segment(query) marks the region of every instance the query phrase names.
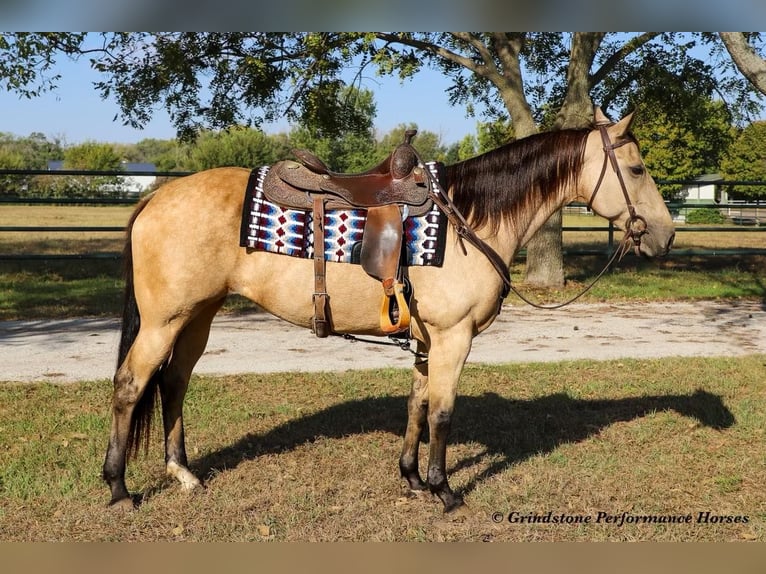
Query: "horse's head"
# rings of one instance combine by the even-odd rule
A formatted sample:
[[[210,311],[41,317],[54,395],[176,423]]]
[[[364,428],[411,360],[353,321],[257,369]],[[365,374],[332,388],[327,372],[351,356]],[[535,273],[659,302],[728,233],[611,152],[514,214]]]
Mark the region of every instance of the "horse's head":
[[[580,195],[595,212],[612,222],[626,234],[626,241],[631,241],[637,253],[650,257],[666,255],[670,250],[675,234],[672,218],[654,181],[643,162],[637,140],[629,131],[633,118],[633,112],[616,123],[610,122],[600,109],[595,109],[595,128],[588,138],[585,153],[585,162]]]

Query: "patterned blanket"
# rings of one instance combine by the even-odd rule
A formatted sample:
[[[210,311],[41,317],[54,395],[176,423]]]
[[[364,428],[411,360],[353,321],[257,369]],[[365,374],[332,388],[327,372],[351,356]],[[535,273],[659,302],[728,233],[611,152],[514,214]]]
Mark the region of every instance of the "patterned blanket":
[[[252,171],[247,187],[240,234],[240,246],[257,250],[273,252],[301,258],[314,258],[314,241],[311,211],[303,211],[284,208],[265,199],[262,188],[263,180],[269,169],[269,165]],[[417,217],[407,217],[404,221],[404,243],[406,250],[406,257],[402,264],[409,266],[442,266],[447,224],[447,218],[435,205],[427,214]],[[327,261],[358,264],[360,250],[366,219],[366,210],[362,209],[346,210],[328,210],[325,214],[324,254]],[[434,164],[428,164],[433,174],[438,170]]]

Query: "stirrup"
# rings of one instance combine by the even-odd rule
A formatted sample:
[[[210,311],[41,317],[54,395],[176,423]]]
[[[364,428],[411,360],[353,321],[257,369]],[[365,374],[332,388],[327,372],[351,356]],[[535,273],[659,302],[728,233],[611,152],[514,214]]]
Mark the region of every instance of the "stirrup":
[[[410,313],[404,292],[404,285],[393,278],[389,278],[383,281],[383,286],[384,292],[380,312],[380,326],[382,331],[388,335],[398,333],[407,330],[410,325],[411,317]]]

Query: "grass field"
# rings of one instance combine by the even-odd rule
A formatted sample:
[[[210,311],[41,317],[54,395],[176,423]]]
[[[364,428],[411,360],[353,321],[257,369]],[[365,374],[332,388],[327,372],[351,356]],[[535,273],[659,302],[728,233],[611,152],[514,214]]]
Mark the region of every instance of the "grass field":
[[[239,541],[247,540],[552,541],[608,540],[703,541],[766,540],[766,457],[762,448],[766,426],[766,355],[738,359],[669,359],[646,361],[572,362],[467,368],[462,379],[448,455],[452,486],[464,494],[472,514],[460,522],[444,518],[439,501],[409,498],[398,477],[397,461],[405,422],[409,374],[401,370],[357,371],[333,374],[246,375],[214,378],[194,377],[187,401],[187,442],[193,470],[205,479],[207,490],[187,495],[164,477],[160,437],[155,433],[149,455],[129,464],[128,484],[143,497],[138,511],[125,515],[107,510],[108,490],[99,477],[108,434],[107,408],[111,386],[106,380],[72,385],[7,385],[0,389],[0,540]],[[591,517],[590,524],[508,523],[508,515],[521,516]],[[609,523],[598,513],[635,520],[643,516],[691,516],[690,523]]]
[[[149,454],[128,465],[128,485],[142,497],[138,511],[122,515],[105,509],[109,492],[99,477],[108,435],[111,382],[93,381],[64,385],[0,385],[0,541],[253,541],[372,540],[581,541],[586,540],[721,541],[766,541],[766,457],[762,448],[766,426],[766,354],[741,358],[588,361],[467,368],[462,378],[447,460],[452,486],[464,494],[472,514],[456,522],[443,516],[440,502],[410,498],[398,477],[397,461],[405,423],[409,373],[400,370],[350,371],[343,373],[194,377],[186,403],[187,443],[193,470],[206,481],[206,490],[188,495],[164,477],[161,437],[155,432]],[[631,301],[747,297],[766,301],[766,256],[672,257],[649,263],[628,255],[583,300]],[[119,314],[122,285],[117,260],[0,262],[0,320]],[[38,208],[0,207],[0,225],[125,225],[131,208]],[[122,245],[121,233],[40,236],[0,234],[0,253],[118,252]],[[678,248],[764,248],[764,233],[678,233]],[[557,292],[524,291],[544,301],[561,300],[577,292],[604,265],[604,256],[567,257],[567,287]],[[568,245],[604,247],[606,233],[576,232],[564,234]],[[570,523],[529,523],[550,515]],[[591,225],[594,218],[565,220],[565,225]],[[635,523],[672,517],[681,523]],[[524,269],[517,264],[512,275],[519,282]],[[227,309],[248,305],[237,299]]]

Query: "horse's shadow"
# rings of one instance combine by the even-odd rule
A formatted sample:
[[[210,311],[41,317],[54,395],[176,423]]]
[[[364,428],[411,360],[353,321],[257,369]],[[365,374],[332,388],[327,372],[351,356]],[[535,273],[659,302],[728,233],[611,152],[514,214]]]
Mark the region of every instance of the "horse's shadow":
[[[735,419],[720,397],[702,390],[687,395],[644,396],[610,400],[580,400],[561,393],[528,400],[509,399],[492,392],[479,396],[460,396],[457,401],[450,443],[476,442],[486,447],[480,455],[460,460],[449,472],[475,464],[481,457],[499,455],[498,460],[464,486],[462,493],[470,492],[484,479],[500,472],[508,466],[540,453],[552,452],[560,445],[582,441],[615,423],[637,419],[650,413],[671,410],[696,420],[702,425],[720,430],[733,426]],[[313,441],[318,437],[337,438],[377,431],[389,432],[401,436],[406,426],[406,398],[387,396],[348,401],[285,423],[264,434],[248,434],[235,443],[194,460],[190,467],[197,476],[209,477],[215,469],[231,468],[264,454],[283,452]]]

